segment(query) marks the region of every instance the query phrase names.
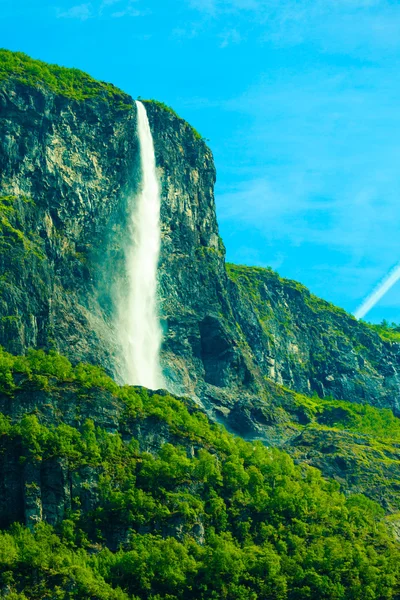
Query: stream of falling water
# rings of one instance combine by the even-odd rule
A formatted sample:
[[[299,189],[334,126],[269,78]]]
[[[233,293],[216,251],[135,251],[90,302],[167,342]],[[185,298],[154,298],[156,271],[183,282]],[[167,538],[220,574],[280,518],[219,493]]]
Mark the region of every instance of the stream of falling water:
[[[151,389],[163,388],[164,383],[160,363],[160,350],[162,338],[157,301],[157,272],[161,242],[160,221],[160,189],[156,169],[154,145],[145,106],[141,102],[137,102],[138,128],[141,162],[141,187],[137,197],[132,199],[132,210],[129,220],[129,241],[126,250],[127,289],[124,290],[122,305],[119,309],[118,332],[121,344],[122,356],[121,377],[124,383],[144,386]]]

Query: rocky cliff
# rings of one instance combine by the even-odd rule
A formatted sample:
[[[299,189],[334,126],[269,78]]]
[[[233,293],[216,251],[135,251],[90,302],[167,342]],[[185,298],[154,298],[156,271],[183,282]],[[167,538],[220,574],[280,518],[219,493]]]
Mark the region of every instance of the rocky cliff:
[[[163,237],[160,270],[161,302],[164,326],[164,363],[172,389],[178,392],[197,394],[208,408],[218,409],[218,414],[226,416],[238,399],[261,397],[266,399],[264,382],[266,378],[300,392],[390,408],[398,415],[400,411],[400,342],[386,340],[365,323],[361,323],[344,311],[314,296],[303,285],[282,278],[270,270],[225,265],[225,255],[215,216],[213,189],[215,174],[211,153],[202,141],[198,141],[184,123],[151,103],[147,106],[152,127],[163,189],[162,212]]]
[[[113,327],[115,289],[124,285],[124,235],[129,203],[133,202],[140,176],[135,106],[132,99],[116,89],[75,74],[72,86],[61,85],[69,71],[56,72],[57,84],[43,71],[32,71],[28,58],[3,52],[3,60],[14,57],[13,70],[2,72],[0,83],[0,186],[3,241],[1,252],[0,343],[13,352],[23,352],[29,347],[56,348],[74,361],[83,360],[104,365],[111,374],[118,371],[118,353]],[[157,163],[162,189],[162,253],[159,266],[160,304],[164,333],[163,364],[171,390],[198,396],[207,408],[225,417],[238,399],[268,398],[263,390],[265,377],[304,393],[373,404],[399,410],[399,387],[400,345],[383,341],[378,334],[342,311],[312,296],[302,285],[284,280],[268,270],[225,267],[224,247],[218,233],[214,197],[215,169],[211,152],[195,131],[171,111],[156,102],[145,102],[155,142]]]
[[[60,94],[45,84],[29,85],[12,77],[5,77],[0,84],[0,183],[2,230],[0,300],[0,343],[14,352],[23,352],[29,347],[56,348],[67,353],[74,360],[86,359],[113,368],[110,356],[113,352],[110,310],[110,292],[112,281],[106,281],[108,260],[112,260],[114,250],[113,241],[124,218],[127,199],[137,184],[137,141],[135,133],[135,111],[131,104],[121,108],[120,96],[99,95],[80,101]]]
[[[257,363],[269,379],[303,393],[329,397],[390,408],[396,413],[400,413],[399,383],[400,351],[399,340],[393,341],[383,339],[373,328],[357,320],[343,310],[313,295],[302,284],[282,278],[271,270],[228,265],[232,303],[235,319],[245,334],[246,340],[256,356]]]

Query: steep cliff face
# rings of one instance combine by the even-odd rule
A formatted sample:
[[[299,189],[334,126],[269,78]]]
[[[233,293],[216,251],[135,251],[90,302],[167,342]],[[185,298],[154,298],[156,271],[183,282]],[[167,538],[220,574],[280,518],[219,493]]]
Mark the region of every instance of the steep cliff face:
[[[101,96],[78,101],[62,96],[43,86],[36,88],[15,81],[11,78],[0,83],[0,184],[2,228],[0,299],[0,343],[14,352],[23,352],[29,347],[53,347],[68,354],[73,360],[86,360],[103,363],[110,371],[112,367],[113,342],[110,324],[112,279],[108,280],[110,261],[119,261],[113,240],[117,238],[123,225],[127,198],[134,192],[138,179],[138,151],[135,131],[136,115],[134,107],[121,109],[117,102]]]
[[[162,249],[159,268],[160,300],[164,330],[163,361],[169,384],[175,391],[182,393],[192,393],[206,401],[219,399],[223,402],[232,402],[241,385],[252,378],[251,370],[238,343],[237,327],[233,317],[228,294],[228,281],[225,266],[225,249],[219,235],[215,212],[214,187],[216,173],[212,155],[204,142],[198,138],[192,128],[173,114],[162,110],[154,103],[146,103],[153,134],[162,189]]]
[[[239,324],[263,374],[275,382],[306,394],[315,393],[322,397],[334,396],[334,398],[391,408],[396,414],[400,414],[400,343],[383,340],[369,325],[361,323],[344,311],[314,296],[303,286],[297,282],[284,279],[268,269],[253,268],[228,265],[231,299],[235,320]]]
[[[162,254],[160,264],[161,304],[164,322],[164,364],[172,387],[176,392],[193,393],[225,419],[237,400],[260,398],[271,401],[270,394],[265,393],[265,378],[303,393],[312,394],[391,408],[396,414],[400,414],[400,344],[383,340],[378,333],[338,308],[314,296],[301,284],[283,279],[270,270],[224,265],[225,253],[216,222],[213,189],[215,171],[210,151],[202,141],[197,140],[190,127],[173,115],[160,110],[153,104],[148,104],[163,192],[162,205]]]
[[[118,91],[110,97],[99,83],[97,93],[93,82],[90,97],[69,97],[34,77],[22,82],[11,73],[0,82],[0,177],[1,213],[9,225],[1,228],[6,245],[0,256],[2,262],[0,344],[17,354],[30,347],[55,348],[75,361],[83,360],[104,365],[109,373],[118,373],[118,350],[113,325],[116,291],[124,289],[124,256],[126,221],[140,181],[138,143],[136,129],[136,109],[132,100]],[[235,341],[235,325],[232,320],[220,321],[221,314],[231,314],[227,294],[227,279],[224,263],[224,248],[218,234],[213,193],[215,170],[211,152],[191,127],[172,112],[154,102],[145,102],[153,133],[162,190],[162,252],[159,269],[161,313],[164,331],[163,363],[171,389],[204,397],[207,386],[216,387],[211,395],[231,395],[230,386],[248,376],[248,370]],[[216,348],[220,360],[214,361]]]
[[[140,182],[138,141],[136,131],[136,109],[132,99],[112,87],[79,77],[80,89],[67,87],[59,85],[63,79],[56,70],[49,76],[28,75],[0,73],[0,208],[2,228],[0,298],[0,343],[13,352],[23,352],[29,347],[56,348],[74,361],[84,360],[104,365],[110,374],[117,373],[118,349],[113,324],[116,288],[124,289],[124,251],[127,216]],[[296,391],[392,408],[399,412],[400,345],[383,341],[378,334],[342,311],[314,297],[302,285],[282,279],[267,270],[225,266],[225,253],[216,222],[214,195],[215,169],[211,151],[187,123],[156,102],[146,102],[162,189],[161,227],[162,243],[159,271],[161,317],[164,333],[162,360],[169,387],[174,391],[198,397],[209,411],[228,422],[238,417],[229,413],[239,400],[241,406],[259,399],[275,407],[274,394],[264,386],[266,378]]]

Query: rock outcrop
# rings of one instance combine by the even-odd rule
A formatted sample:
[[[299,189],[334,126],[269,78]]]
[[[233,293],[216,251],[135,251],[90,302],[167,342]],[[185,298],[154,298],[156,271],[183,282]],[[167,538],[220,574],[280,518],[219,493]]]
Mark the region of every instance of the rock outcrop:
[[[358,321],[343,310],[313,295],[302,284],[282,278],[272,270],[228,265],[230,280],[230,292],[235,321],[239,326],[264,376],[277,383],[306,394],[317,394],[322,398],[327,397],[391,408],[396,414],[400,414],[400,343],[383,340],[378,333],[366,324]]]
[[[78,101],[59,95],[44,86],[35,88],[10,79],[0,83],[0,194],[2,202],[1,217],[7,217],[9,224],[2,223],[0,315],[0,343],[15,353],[23,352],[29,347],[55,348],[67,354],[75,361],[83,359],[104,364],[110,370],[112,366],[111,291],[113,282],[108,267],[115,251],[113,241],[118,235],[126,214],[126,201],[134,192],[138,179],[138,145],[135,133],[136,114],[134,107],[121,109],[118,103],[102,97]]]
[[[72,459],[61,455],[55,455],[45,460],[24,448],[20,439],[7,439],[3,436],[0,454],[0,530],[17,521],[32,527],[43,520],[55,526],[68,516],[68,512],[79,507],[86,513],[99,509],[101,503],[98,491],[101,469],[97,466],[83,460],[78,467]],[[51,428],[66,425],[77,430],[84,430],[88,420],[103,431],[112,434],[119,434],[126,443],[136,440],[141,450],[156,455],[165,443],[186,445],[188,454],[193,453],[192,445],[182,436],[174,434],[163,420],[152,417],[132,417],[128,412],[126,403],[108,390],[99,388],[84,389],[80,383],[60,382],[51,377],[50,389],[40,389],[40,385],[28,381],[23,375],[18,380],[19,391],[12,395],[0,394],[0,415],[6,415],[12,423],[20,423],[28,415],[35,415],[39,423]],[[116,526],[108,542],[115,551],[126,536],[130,526],[126,525],[124,529]],[[171,518],[171,522],[163,526],[171,535],[184,535],[183,519],[178,523]]]

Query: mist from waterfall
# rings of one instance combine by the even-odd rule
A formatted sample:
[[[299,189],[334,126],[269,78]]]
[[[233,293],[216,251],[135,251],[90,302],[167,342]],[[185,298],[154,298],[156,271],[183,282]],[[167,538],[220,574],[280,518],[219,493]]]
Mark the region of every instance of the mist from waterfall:
[[[161,242],[160,221],[160,188],[156,170],[154,144],[145,107],[141,102],[137,102],[138,134],[140,148],[141,182],[139,193],[131,200],[132,204],[129,220],[128,242],[125,249],[126,273],[125,289],[120,292],[117,329],[121,350],[120,378],[123,383],[144,386],[151,389],[163,388],[164,383],[160,363],[160,351],[162,339],[157,298],[157,272]]]
[[[400,264],[397,264],[387,275],[366,299],[357,309],[353,315],[358,319],[363,318],[379,301],[400,279]]]

